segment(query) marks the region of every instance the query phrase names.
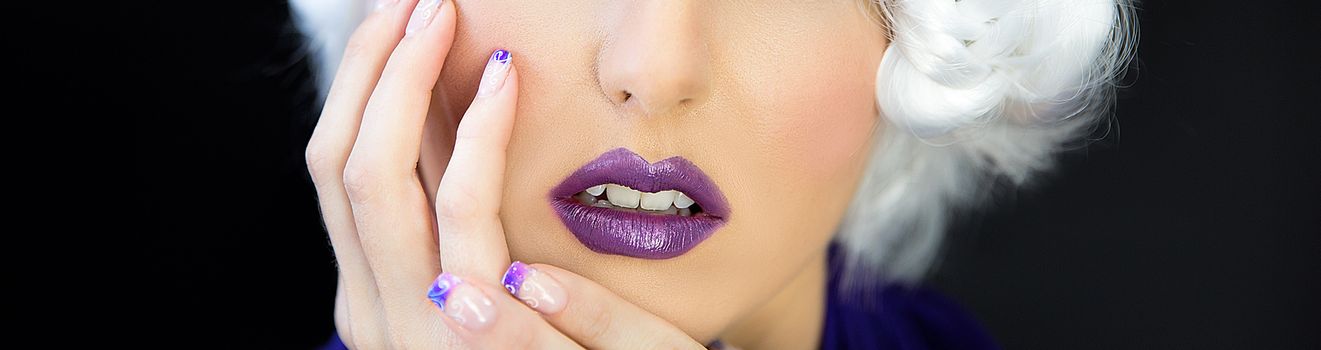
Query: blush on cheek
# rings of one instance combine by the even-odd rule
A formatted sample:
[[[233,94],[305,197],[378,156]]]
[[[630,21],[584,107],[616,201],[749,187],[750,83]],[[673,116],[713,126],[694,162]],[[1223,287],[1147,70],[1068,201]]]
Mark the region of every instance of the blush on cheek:
[[[877,127],[878,117],[869,84],[840,79],[831,84],[808,83],[796,85],[797,99],[783,101],[773,123],[781,136],[786,158],[794,162],[796,171],[805,172],[794,177],[812,179],[841,179],[860,162],[865,162],[873,128]]]

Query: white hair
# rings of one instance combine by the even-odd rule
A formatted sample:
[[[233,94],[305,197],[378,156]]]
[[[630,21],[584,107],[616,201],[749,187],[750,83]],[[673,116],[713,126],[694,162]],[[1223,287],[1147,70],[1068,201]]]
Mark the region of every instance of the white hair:
[[[880,13],[892,40],[878,68],[876,98],[883,117],[890,123],[882,123],[866,173],[834,238],[843,246],[850,282],[884,279],[912,283],[922,280],[938,255],[951,210],[977,202],[1000,177],[1016,185],[1024,184],[1033,173],[1048,169],[1055,153],[1090,132],[1108,113],[1115,85],[1133,51],[1135,30],[1130,0],[864,0],[863,4]],[[367,4],[360,0],[290,0],[296,24],[308,36],[317,67],[321,97],[325,95],[349,35],[366,14]]]
[[[319,99],[323,100],[326,96],[352,32],[371,10],[370,2],[363,0],[289,0],[293,22],[308,40],[307,49],[312,56],[319,94]]]
[[[876,72],[877,100],[886,129],[876,141],[866,174],[835,237],[843,245],[847,283],[883,279],[911,283],[922,281],[938,255],[951,211],[978,202],[1002,178],[1021,186],[1035,173],[1049,168],[1055,153],[1087,135],[1108,116],[1116,84],[1133,52],[1135,42],[1131,2],[1122,0],[871,0],[887,25],[891,41]]]

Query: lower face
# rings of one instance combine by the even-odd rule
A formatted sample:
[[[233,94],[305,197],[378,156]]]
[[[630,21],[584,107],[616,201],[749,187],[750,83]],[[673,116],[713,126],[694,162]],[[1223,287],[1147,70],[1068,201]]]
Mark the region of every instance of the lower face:
[[[512,51],[520,79],[517,117],[509,147],[501,214],[512,259],[560,266],[590,278],[702,341],[714,339],[763,305],[808,266],[822,257],[864,171],[879,119],[874,100],[874,78],[886,41],[883,30],[857,0],[811,1],[765,1],[619,2],[578,0],[546,2],[456,0],[459,14],[457,40],[448,58],[437,98],[451,111],[460,111],[471,101],[486,54],[499,47]],[[679,155],[701,169],[728,203],[728,214],[708,238],[675,256],[641,257],[590,249],[572,232],[547,198],[551,191],[582,166],[606,152],[623,146],[651,163]],[[609,96],[620,88],[639,92],[638,101],[653,103],[649,109],[632,109]],[[688,96],[688,103],[667,106],[659,96]],[[697,84],[662,86],[676,76]],[[651,43],[681,46],[684,50],[654,50]],[[602,77],[624,78],[627,83],[604,83]]]

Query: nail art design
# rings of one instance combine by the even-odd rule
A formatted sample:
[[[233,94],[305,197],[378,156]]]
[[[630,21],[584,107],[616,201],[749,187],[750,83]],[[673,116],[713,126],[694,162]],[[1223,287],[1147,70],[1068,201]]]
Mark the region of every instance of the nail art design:
[[[451,292],[456,286],[462,282],[458,277],[447,273],[443,273],[436,278],[428,292],[428,298],[444,312],[445,304],[449,297]]]
[[[477,95],[477,97],[485,97],[493,94],[501,88],[508,74],[511,55],[507,50],[500,49],[493,52],[484,70]]]
[[[414,33],[415,31],[428,25],[433,19],[439,6],[444,0],[420,0],[414,10],[406,27],[406,35]]]
[[[442,273],[435,281],[428,292],[428,298],[439,307],[442,313],[464,328],[471,330],[480,330],[488,328],[494,321],[496,310],[492,301],[479,288],[466,284],[456,276],[448,273]]]
[[[554,279],[519,261],[514,261],[507,270],[502,281],[505,289],[518,299],[537,311],[547,314],[557,312],[563,308],[565,299],[565,291]]]
[[[524,282],[526,278],[530,268],[525,264],[520,261],[515,261],[510,266],[504,275],[502,281],[505,288],[513,295],[518,295],[519,290]]]

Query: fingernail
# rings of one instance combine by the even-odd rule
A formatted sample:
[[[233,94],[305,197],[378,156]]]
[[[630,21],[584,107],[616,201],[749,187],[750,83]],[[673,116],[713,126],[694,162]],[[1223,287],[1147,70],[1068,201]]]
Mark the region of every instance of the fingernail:
[[[410,34],[428,25],[434,18],[439,6],[444,0],[420,0],[414,10],[406,27],[406,35]]]
[[[464,328],[473,331],[486,329],[493,323],[496,311],[492,301],[479,289],[471,285],[465,283],[458,277],[448,273],[442,273],[435,281],[428,292],[428,297],[445,315]]]
[[[514,261],[504,275],[502,282],[508,292],[542,314],[552,314],[564,309],[566,294],[562,286],[552,278],[519,261]]]
[[[502,87],[507,77],[511,58],[511,54],[502,48],[493,52],[485,68],[478,90],[477,97],[483,97],[492,95]]]
[[[377,0],[375,3],[374,10],[379,11],[388,7],[398,2],[398,0]]]

